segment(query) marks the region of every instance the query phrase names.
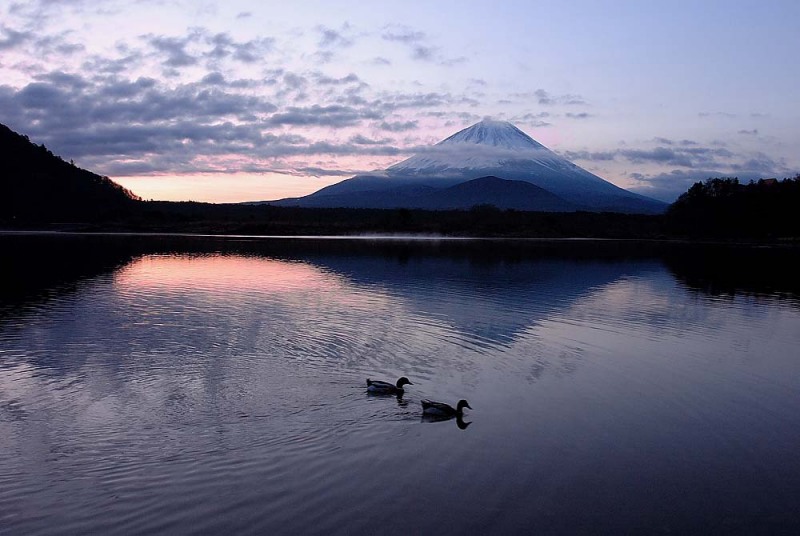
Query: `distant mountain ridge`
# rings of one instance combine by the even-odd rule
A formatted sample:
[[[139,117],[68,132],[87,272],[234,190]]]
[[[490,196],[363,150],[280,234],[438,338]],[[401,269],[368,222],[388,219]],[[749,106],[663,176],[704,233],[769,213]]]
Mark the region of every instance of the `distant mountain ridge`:
[[[20,135],[4,125],[0,124],[0,160],[3,164],[0,170],[0,221],[56,221],[61,218],[90,220],[113,212],[129,209],[139,198],[123,187],[104,177],[78,167],[61,159],[43,146],[32,143],[27,136]]]
[[[552,198],[541,197],[541,203],[525,203],[526,210],[555,211],[579,210],[653,214],[665,212],[667,204],[623,189],[583,169],[553,152],[508,122],[484,120],[458,132],[421,152],[382,171],[353,177],[304,197],[274,201],[273,204],[287,206],[362,208],[412,208],[421,202],[413,192],[421,193],[431,199],[434,190],[442,191],[455,185],[483,177],[494,177],[514,182],[524,182],[535,186],[562,200],[564,204],[554,205]],[[493,197],[498,204],[485,200],[477,204],[495,204],[499,208],[513,208],[513,198],[492,192],[492,187],[509,188],[504,182],[483,183],[482,191],[486,198]],[[453,205],[442,194],[439,205],[426,200],[426,208],[442,210]]]
[[[507,180],[492,176],[487,176],[460,183],[445,189],[435,191],[420,199],[419,208],[467,209],[479,205],[491,205],[508,209],[523,210],[539,210],[551,212],[567,212],[577,210],[577,206],[529,182]]]

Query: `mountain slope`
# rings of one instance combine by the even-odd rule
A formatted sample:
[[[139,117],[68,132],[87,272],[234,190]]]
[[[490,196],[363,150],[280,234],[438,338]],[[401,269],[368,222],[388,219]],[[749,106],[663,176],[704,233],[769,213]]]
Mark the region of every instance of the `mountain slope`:
[[[0,159],[3,163],[0,169],[0,221],[42,221],[92,219],[117,211],[129,209],[138,198],[130,192],[107,178],[77,167],[56,156],[44,147],[34,144],[25,136],[19,134],[0,123]]]
[[[357,176],[328,187],[306,197],[277,203],[304,206],[348,206],[347,197],[357,192],[360,198],[370,197],[377,200],[392,193],[396,188],[414,185],[442,189],[480,177],[493,176],[515,181],[523,181],[544,189],[570,203],[585,210],[636,213],[662,213],[666,208],[666,204],[622,189],[583,169],[551,151],[508,122],[484,120],[449,137],[426,150],[388,168],[384,171],[364,176]],[[545,208],[532,208],[528,210],[548,210]],[[500,204],[498,208],[511,208]]]
[[[492,176],[488,176],[460,183],[445,189],[432,192],[420,199],[414,208],[449,209],[467,209],[477,205],[491,205],[507,209],[555,212],[576,211],[579,207],[545,190],[527,182],[507,180]]]
[[[556,212],[567,212],[577,210],[581,208],[545,190],[527,182],[506,180],[496,177],[491,176],[475,179],[444,188],[436,188],[420,184],[411,184],[405,183],[385,189],[370,189],[371,181],[367,178],[357,177],[348,184],[349,188],[345,193],[338,191],[325,195],[324,189],[311,196],[304,198],[282,200],[279,204],[290,206],[299,204],[304,207],[373,208],[395,209],[400,208],[438,210],[459,210],[469,209],[477,205],[493,205],[499,208],[521,210]]]

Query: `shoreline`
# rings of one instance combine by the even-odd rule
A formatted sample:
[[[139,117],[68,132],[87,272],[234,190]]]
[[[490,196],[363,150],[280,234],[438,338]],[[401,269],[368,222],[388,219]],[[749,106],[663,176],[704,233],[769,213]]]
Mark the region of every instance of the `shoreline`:
[[[346,234],[254,234],[172,231],[116,230],[76,230],[72,229],[10,228],[0,227],[0,236],[32,236],[53,237],[57,236],[94,237],[175,238],[225,240],[267,240],[340,241],[427,242],[472,242],[559,243],[617,243],[624,244],[641,243],[671,245],[694,245],[765,248],[800,249],[800,239],[791,238],[767,240],[748,240],[676,237],[632,237],[540,236],[507,236],[451,235],[424,233],[378,233],[370,232]]]

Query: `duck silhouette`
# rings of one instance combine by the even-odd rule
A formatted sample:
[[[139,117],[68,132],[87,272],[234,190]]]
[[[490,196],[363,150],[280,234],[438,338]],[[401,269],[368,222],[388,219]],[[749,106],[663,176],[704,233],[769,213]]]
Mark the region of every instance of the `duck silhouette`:
[[[456,408],[444,403],[427,400],[421,400],[423,411],[422,419],[426,422],[439,422],[453,419],[454,418],[459,429],[464,430],[472,423],[463,420],[464,414],[462,409],[467,408],[472,409],[468,402],[462,399],[458,403]]]
[[[385,394],[402,395],[404,392],[404,385],[413,385],[413,383],[409,381],[407,377],[402,377],[397,380],[396,384],[392,384],[388,382],[376,380],[367,379],[367,390],[369,393],[380,394]]]
[[[466,408],[472,409],[468,402],[463,399],[458,402],[456,408],[444,403],[423,399],[421,402],[423,409],[423,414],[425,415],[451,418],[459,416],[463,416],[463,409]]]

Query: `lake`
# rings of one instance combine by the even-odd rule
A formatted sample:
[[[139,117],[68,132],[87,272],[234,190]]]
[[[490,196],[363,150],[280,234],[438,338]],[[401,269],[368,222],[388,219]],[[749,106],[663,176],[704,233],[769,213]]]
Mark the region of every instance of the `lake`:
[[[800,306],[796,249],[600,241],[534,241],[98,236],[23,233],[0,235],[3,262],[0,289],[0,533],[5,534],[476,534],[656,533],[661,534],[796,534],[800,529]],[[423,420],[421,398],[447,402],[470,401],[463,420]],[[368,395],[366,378],[394,381],[402,375],[412,380],[402,397]]]

